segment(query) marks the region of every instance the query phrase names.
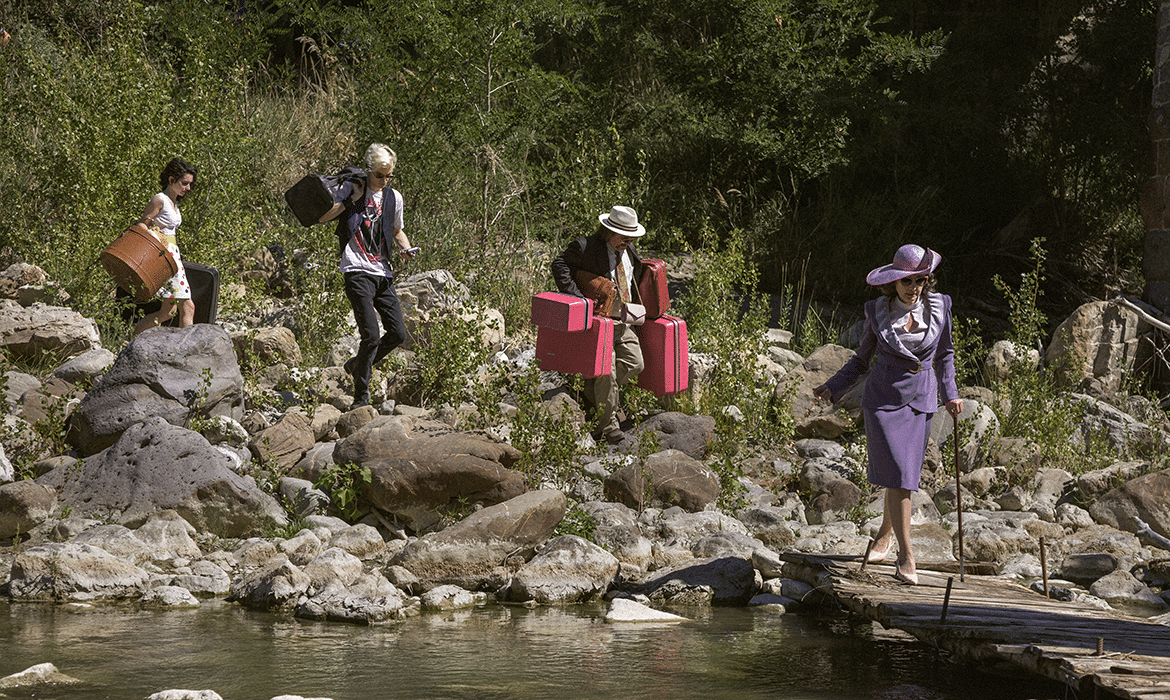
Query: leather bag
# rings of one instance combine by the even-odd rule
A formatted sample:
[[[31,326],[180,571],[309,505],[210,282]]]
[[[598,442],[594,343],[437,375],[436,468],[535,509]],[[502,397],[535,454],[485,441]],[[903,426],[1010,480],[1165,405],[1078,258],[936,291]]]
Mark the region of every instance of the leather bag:
[[[620,303],[618,299],[618,292],[615,282],[605,277],[599,276],[584,270],[578,270],[574,276],[574,280],[584,296],[594,301],[594,315],[610,318],[614,318],[620,310]]]

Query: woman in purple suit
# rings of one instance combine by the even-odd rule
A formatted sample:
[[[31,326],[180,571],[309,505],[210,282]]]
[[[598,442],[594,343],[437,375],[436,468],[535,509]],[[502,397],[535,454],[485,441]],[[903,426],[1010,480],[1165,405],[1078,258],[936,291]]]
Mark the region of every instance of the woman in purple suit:
[[[865,304],[865,327],[862,341],[854,357],[827,382],[813,390],[818,398],[836,402],[868,371],[862,402],[869,461],[868,481],[886,488],[883,519],[868,559],[871,563],[885,560],[895,538],[899,548],[894,576],[905,583],[918,584],[916,566],[910,543],[911,494],[918,489],[932,418],[937,409],[940,395],[948,413],[955,419],[962,410],[955,379],[950,296],[935,292],[934,272],[942,258],[932,250],[908,243],[897,250],[892,263],[872,270],[867,277],[868,284],[879,288],[884,295]]]

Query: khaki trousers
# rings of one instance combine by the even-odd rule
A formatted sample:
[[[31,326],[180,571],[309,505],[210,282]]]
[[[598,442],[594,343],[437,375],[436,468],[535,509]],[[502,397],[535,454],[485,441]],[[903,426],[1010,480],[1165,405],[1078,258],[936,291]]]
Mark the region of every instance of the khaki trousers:
[[[613,348],[614,354],[611,373],[586,381],[585,389],[592,398],[600,414],[599,427],[603,436],[620,429],[617,413],[620,387],[636,378],[645,367],[638,339],[633,326],[615,322]]]

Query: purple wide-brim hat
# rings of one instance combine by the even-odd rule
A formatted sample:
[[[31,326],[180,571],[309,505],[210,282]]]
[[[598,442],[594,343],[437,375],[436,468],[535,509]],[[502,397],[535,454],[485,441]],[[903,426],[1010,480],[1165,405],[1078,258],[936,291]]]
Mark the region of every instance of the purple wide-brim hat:
[[[933,273],[941,261],[941,257],[936,251],[913,244],[907,244],[899,248],[895,255],[892,263],[872,270],[867,276],[866,281],[870,286],[880,286],[894,282],[899,279],[911,276]]]

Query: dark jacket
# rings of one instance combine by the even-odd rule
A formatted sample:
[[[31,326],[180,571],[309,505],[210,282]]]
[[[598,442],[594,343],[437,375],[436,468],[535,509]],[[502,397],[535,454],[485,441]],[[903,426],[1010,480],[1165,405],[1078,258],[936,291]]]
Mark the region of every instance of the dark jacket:
[[[590,236],[579,238],[572,242],[568,246],[551,264],[552,275],[560,292],[580,297],[585,297],[575,282],[574,275],[578,270],[584,270],[593,274],[612,279],[608,246],[600,231]],[[642,274],[642,262],[631,244],[627,250],[632,262],[633,277],[630,281],[632,297],[636,304],[641,302],[637,284]]]
[[[334,201],[344,203],[345,209],[337,218],[336,234],[339,246],[339,256],[343,253],[350,240],[360,229],[364,214],[365,194],[356,201],[352,199],[355,181],[365,182],[365,172],[352,167],[343,172],[353,171],[353,177],[338,188]],[[392,269],[394,232],[394,212],[397,204],[393,189],[388,183],[383,190],[383,212],[390,214],[381,216],[375,224],[375,230],[371,232],[373,239],[379,243],[380,249],[384,252],[383,263],[388,269]]]
[[[893,410],[908,405],[921,412],[935,413],[941,396],[943,403],[958,398],[952,341],[951,298],[945,294],[929,293],[923,298],[929,307],[927,334],[921,346],[913,352],[900,348],[890,321],[890,299],[882,296],[865,304],[865,330],[861,343],[854,357],[824,385],[831,390],[833,402],[838,401],[868,370],[862,404],[866,410]]]

